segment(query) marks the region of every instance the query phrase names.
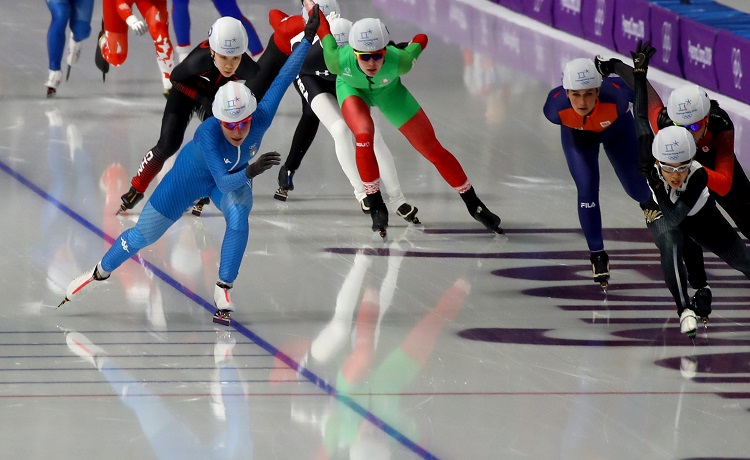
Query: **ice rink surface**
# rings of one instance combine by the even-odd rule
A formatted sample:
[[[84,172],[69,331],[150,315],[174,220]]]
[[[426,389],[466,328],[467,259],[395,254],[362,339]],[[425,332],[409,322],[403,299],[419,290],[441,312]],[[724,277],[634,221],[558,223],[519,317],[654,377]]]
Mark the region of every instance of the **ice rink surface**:
[[[575,188],[561,151],[558,128],[545,120],[541,108],[565,61],[606,51],[481,1],[469,3],[523,40],[533,39],[542,54],[506,58],[481,53],[402,15],[375,2],[341,0],[344,17],[382,17],[397,42],[427,31],[431,42],[404,83],[422,104],[444,146],[458,157],[484,203],[502,217],[506,235],[492,235],[470,217],[459,197],[395,129],[386,125],[383,136],[394,153],[405,198],[418,208],[423,227],[408,225],[391,210],[387,242],[374,236],[334,155],[332,140],[323,127],[294,179],[296,187],[285,204],[273,199],[278,168],[255,179],[249,246],[232,294],[237,307],[232,328],[218,328],[211,322],[213,293],[224,221],[213,205],[199,219],[187,214],[165,236],[82,298],[57,309],[69,281],[99,260],[113,239],[134,222],[142,205],[126,217],[114,214],[144,153],[157,142],[164,101],[150,39],[131,35],[129,59],[102,79],[92,60],[102,10],[95,8],[92,37],[84,42],[82,58],[53,100],[45,99],[47,10],[41,2],[5,2],[0,30],[0,102],[0,196],[2,200],[0,343],[0,457],[11,459],[414,459],[648,459],[747,458],[750,454],[750,334],[748,281],[712,256],[706,258],[715,304],[707,334],[701,329],[695,344],[680,333],[673,304],[660,275],[657,251],[647,234],[639,206],[627,197],[602,153],[601,205],[612,275],[607,295],[592,280],[587,248],[577,220]],[[286,157],[300,111],[300,97],[290,88],[260,151],[278,150]],[[271,33],[266,14],[273,7],[298,13],[297,0],[240,2],[265,43]],[[193,40],[196,45],[217,15],[210,2],[192,2]],[[681,81],[653,71],[652,78],[663,97]],[[749,107],[718,97],[737,120]],[[738,152],[744,165],[750,153]]]

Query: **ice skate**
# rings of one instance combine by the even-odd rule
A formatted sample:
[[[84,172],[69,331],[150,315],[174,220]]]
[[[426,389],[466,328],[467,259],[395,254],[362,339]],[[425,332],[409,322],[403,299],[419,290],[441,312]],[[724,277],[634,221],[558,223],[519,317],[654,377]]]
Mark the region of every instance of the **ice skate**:
[[[482,205],[476,208],[472,215],[473,218],[484,225],[487,229],[492,231],[498,234],[503,234],[504,231],[500,225],[501,221],[501,218],[490,211]]]
[[[65,333],[66,343],[69,349],[78,356],[82,358],[98,369],[100,369],[101,360],[106,354],[103,349],[93,343],[86,337],[82,334],[74,331],[66,331]]]
[[[694,311],[686,308],[680,316],[680,329],[682,333],[687,334],[690,339],[693,341],[696,335],[697,325],[697,319]]]
[[[607,253],[604,251],[599,251],[597,252],[591,252],[590,259],[592,266],[593,276],[594,282],[599,283],[606,292],[610,275],[609,274],[609,261]]]
[[[63,301],[59,304],[57,308],[74,299],[85,288],[93,281],[103,281],[109,278],[109,273],[105,276],[100,274],[99,265],[97,264],[94,268],[83,273],[73,280],[68,286],[66,291],[66,295]]]
[[[106,74],[108,73],[110,65],[103,56],[102,51],[102,46],[105,42],[105,32],[102,23],[102,30],[98,33],[97,43],[95,51],[95,65],[102,73],[103,82],[107,81],[106,80]]]
[[[283,188],[279,187],[276,191],[274,195],[274,199],[284,202],[287,200],[288,196],[288,189]]]
[[[214,294],[214,303],[217,308],[217,312],[213,315],[213,322],[219,324],[226,326],[230,326],[231,314],[234,309],[234,306],[231,300],[229,291],[233,286],[219,281],[216,284]]]
[[[407,203],[405,203],[398,207],[397,212],[398,215],[408,222],[416,225],[420,225],[421,223],[417,216],[418,208]]]
[[[278,182],[279,188],[275,193],[274,198],[280,201],[286,201],[288,197],[288,192],[294,190],[293,178],[295,171],[288,170],[286,166],[282,165],[279,172],[278,178]]]
[[[379,233],[380,237],[385,241],[387,236],[388,218],[388,210],[382,198],[380,191],[377,192],[366,197],[369,202],[370,208],[370,213],[372,220],[372,230]]]
[[[62,82],[62,70],[49,70],[48,80],[44,83],[47,88],[47,98],[53,98],[56,94],[56,90]]]
[[[707,325],[711,313],[712,293],[709,286],[706,286],[697,290],[692,297],[692,303],[691,301],[692,308],[697,316],[703,321],[704,325]]]
[[[120,212],[125,212],[132,209],[139,202],[144,198],[144,194],[139,192],[133,187],[131,186],[128,192],[127,192],[121,196],[122,203],[120,207]]]
[[[66,77],[66,81],[68,81],[70,74],[71,69],[77,62],[80,57],[81,49],[81,42],[76,42],[74,39],[73,33],[71,32],[68,44],[69,44],[68,53],[66,60],[67,68]]]
[[[204,206],[210,203],[210,199],[206,197],[199,199],[193,207],[191,211],[192,214],[197,217],[200,217],[202,213]]]

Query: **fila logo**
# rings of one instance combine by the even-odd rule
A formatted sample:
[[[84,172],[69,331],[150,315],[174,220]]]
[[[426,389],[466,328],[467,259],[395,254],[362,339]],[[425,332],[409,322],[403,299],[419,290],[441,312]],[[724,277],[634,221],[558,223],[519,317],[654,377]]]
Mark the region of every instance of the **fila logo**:
[[[598,207],[597,206],[595,202],[586,203],[588,202],[581,202],[580,205],[581,208],[589,209]]]

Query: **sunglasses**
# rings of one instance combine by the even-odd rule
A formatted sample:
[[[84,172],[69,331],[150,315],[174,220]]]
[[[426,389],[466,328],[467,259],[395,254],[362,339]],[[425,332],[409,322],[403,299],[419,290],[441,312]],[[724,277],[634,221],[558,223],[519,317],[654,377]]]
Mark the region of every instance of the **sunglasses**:
[[[379,51],[373,52],[362,52],[354,51],[355,56],[360,60],[367,62],[371,60],[377,61],[383,58],[387,50],[384,49]]]
[[[681,125],[677,123],[674,123],[675,126],[678,126],[683,127],[687,129],[692,132],[697,132],[701,130],[704,126],[707,120],[706,118],[703,119],[695,123],[688,125]]]
[[[682,173],[688,171],[690,167],[691,162],[678,166],[672,166],[659,162],[660,167],[662,171],[669,173]]]
[[[230,130],[234,130],[237,129],[241,130],[245,128],[248,124],[250,124],[252,117],[252,115],[251,115],[245,119],[242,120],[237,122],[222,122],[222,125],[226,128]]]

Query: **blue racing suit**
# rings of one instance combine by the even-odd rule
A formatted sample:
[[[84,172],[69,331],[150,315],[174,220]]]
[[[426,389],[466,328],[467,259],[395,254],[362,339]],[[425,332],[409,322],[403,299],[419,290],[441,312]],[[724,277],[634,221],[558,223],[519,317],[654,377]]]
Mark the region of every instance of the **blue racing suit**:
[[[168,172],[147,203],[136,225],[120,235],[101,261],[101,268],[109,273],[143,248],[157,241],[166,231],[194,202],[203,197],[209,197],[224,215],[226,226],[220,257],[219,280],[228,284],[233,283],[237,276],[249,235],[249,225],[248,218],[253,204],[252,179],[248,179],[245,173],[246,166],[256,154],[266,131],[270,126],[284,93],[298,74],[311,43],[304,39],[287,61],[254,112],[248,136],[239,147],[232,146],[224,135],[219,120],[212,117],[203,122],[197,129],[193,139],[181,151],[172,169]]]

